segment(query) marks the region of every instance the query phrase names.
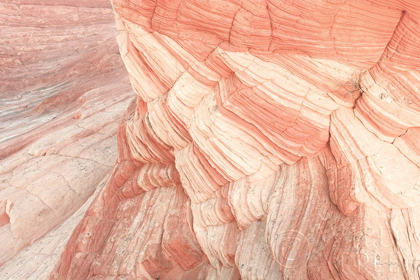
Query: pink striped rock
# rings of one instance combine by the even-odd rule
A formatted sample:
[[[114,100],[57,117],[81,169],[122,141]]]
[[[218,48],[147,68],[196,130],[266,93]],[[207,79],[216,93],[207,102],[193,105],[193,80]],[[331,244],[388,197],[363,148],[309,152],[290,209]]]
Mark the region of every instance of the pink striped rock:
[[[105,184],[99,191],[65,246],[64,252],[50,275],[50,279],[404,279],[420,279],[420,132],[420,102],[418,90],[420,83],[420,4],[417,0],[292,1],[234,0],[113,0],[119,50],[136,97],[129,107],[117,133],[118,151],[117,162]],[[7,222],[8,202],[0,203],[0,221]]]

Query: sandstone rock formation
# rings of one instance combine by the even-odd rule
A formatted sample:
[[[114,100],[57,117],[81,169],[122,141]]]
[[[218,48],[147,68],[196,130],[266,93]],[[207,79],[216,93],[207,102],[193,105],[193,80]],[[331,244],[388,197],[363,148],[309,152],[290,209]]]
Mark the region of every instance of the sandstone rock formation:
[[[50,272],[59,258],[69,237],[81,218],[88,206],[86,202],[101,182],[105,183],[107,176],[115,164],[117,127],[133,95],[125,69],[120,57],[116,40],[115,21],[111,4],[107,0],[93,1],[70,0],[56,1],[0,0],[0,200],[0,279],[48,279]]]
[[[127,69],[136,100],[129,106],[123,123],[118,130],[118,156],[116,165],[71,236],[50,279],[369,279],[420,279],[420,107],[420,3],[416,0],[275,0],[156,0],[113,0],[121,56]]]

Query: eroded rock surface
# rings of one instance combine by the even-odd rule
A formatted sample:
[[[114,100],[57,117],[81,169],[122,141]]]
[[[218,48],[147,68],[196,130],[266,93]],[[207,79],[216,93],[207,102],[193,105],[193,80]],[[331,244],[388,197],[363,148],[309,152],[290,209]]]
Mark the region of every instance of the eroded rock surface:
[[[419,113],[420,55],[420,3],[416,0],[295,1],[231,0],[177,0],[173,1],[113,0],[121,55],[137,98],[128,109],[124,122],[118,129],[118,159],[108,181],[100,191],[70,238],[50,279],[374,279],[420,279],[419,255],[420,153]]]
[[[116,137],[118,126],[133,96],[126,71],[119,55],[112,6],[108,1],[52,1],[8,0],[0,2],[0,186],[0,279],[47,279],[60,256],[68,239],[88,207],[86,202],[100,185],[105,183],[108,175],[115,164],[117,148]]]

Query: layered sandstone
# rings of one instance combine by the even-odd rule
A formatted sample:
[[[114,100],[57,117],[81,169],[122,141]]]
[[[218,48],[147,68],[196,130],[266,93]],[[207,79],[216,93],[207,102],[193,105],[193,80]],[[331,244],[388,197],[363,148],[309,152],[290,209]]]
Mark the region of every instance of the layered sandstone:
[[[111,4],[106,1],[52,1],[10,0],[0,2],[0,191],[0,279],[48,279],[50,272],[59,259],[66,243],[88,206],[88,200],[99,186],[103,185],[116,160],[116,140],[117,128],[133,95],[118,49],[114,17]]]
[[[420,158],[419,101],[420,69],[420,4],[415,0],[296,1],[224,0],[177,0],[173,1],[113,0],[121,56],[127,69],[136,98],[127,111],[125,120],[118,130],[118,158],[109,178],[100,190],[71,236],[50,279],[399,279],[420,279],[419,257]]]

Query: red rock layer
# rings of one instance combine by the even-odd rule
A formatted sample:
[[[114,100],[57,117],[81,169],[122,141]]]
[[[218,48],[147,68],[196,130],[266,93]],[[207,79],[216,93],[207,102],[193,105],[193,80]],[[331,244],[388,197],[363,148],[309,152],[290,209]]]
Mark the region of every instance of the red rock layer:
[[[117,128],[133,95],[119,54],[115,36],[115,22],[111,5],[108,1],[64,1],[0,0],[0,189],[0,279],[47,279],[52,269],[57,262],[65,244],[87,207],[82,207],[99,185],[103,183],[115,164]]]
[[[0,5],[0,24],[2,31],[0,38],[0,106],[1,110],[0,117],[1,148],[0,155],[1,159],[22,148],[49,131],[41,127],[45,123],[57,128],[64,125],[69,117],[77,119],[88,117],[78,110],[86,101],[85,93],[95,89],[98,96],[111,81],[121,81],[125,76],[125,72],[121,70],[121,61],[118,54],[118,47],[115,43],[115,30],[112,10],[108,1],[103,0],[92,2],[80,0],[47,1],[21,0],[1,0]],[[21,135],[12,145],[6,141]],[[67,119],[57,117],[64,112],[68,114]]]
[[[126,1],[114,0],[120,50],[137,98],[118,134],[119,150],[118,162],[110,178],[73,234],[51,279],[408,279],[419,279],[418,261],[419,233],[417,218],[420,197],[419,186],[420,176],[418,150],[418,109],[420,7],[417,1],[269,1],[228,0]]]

